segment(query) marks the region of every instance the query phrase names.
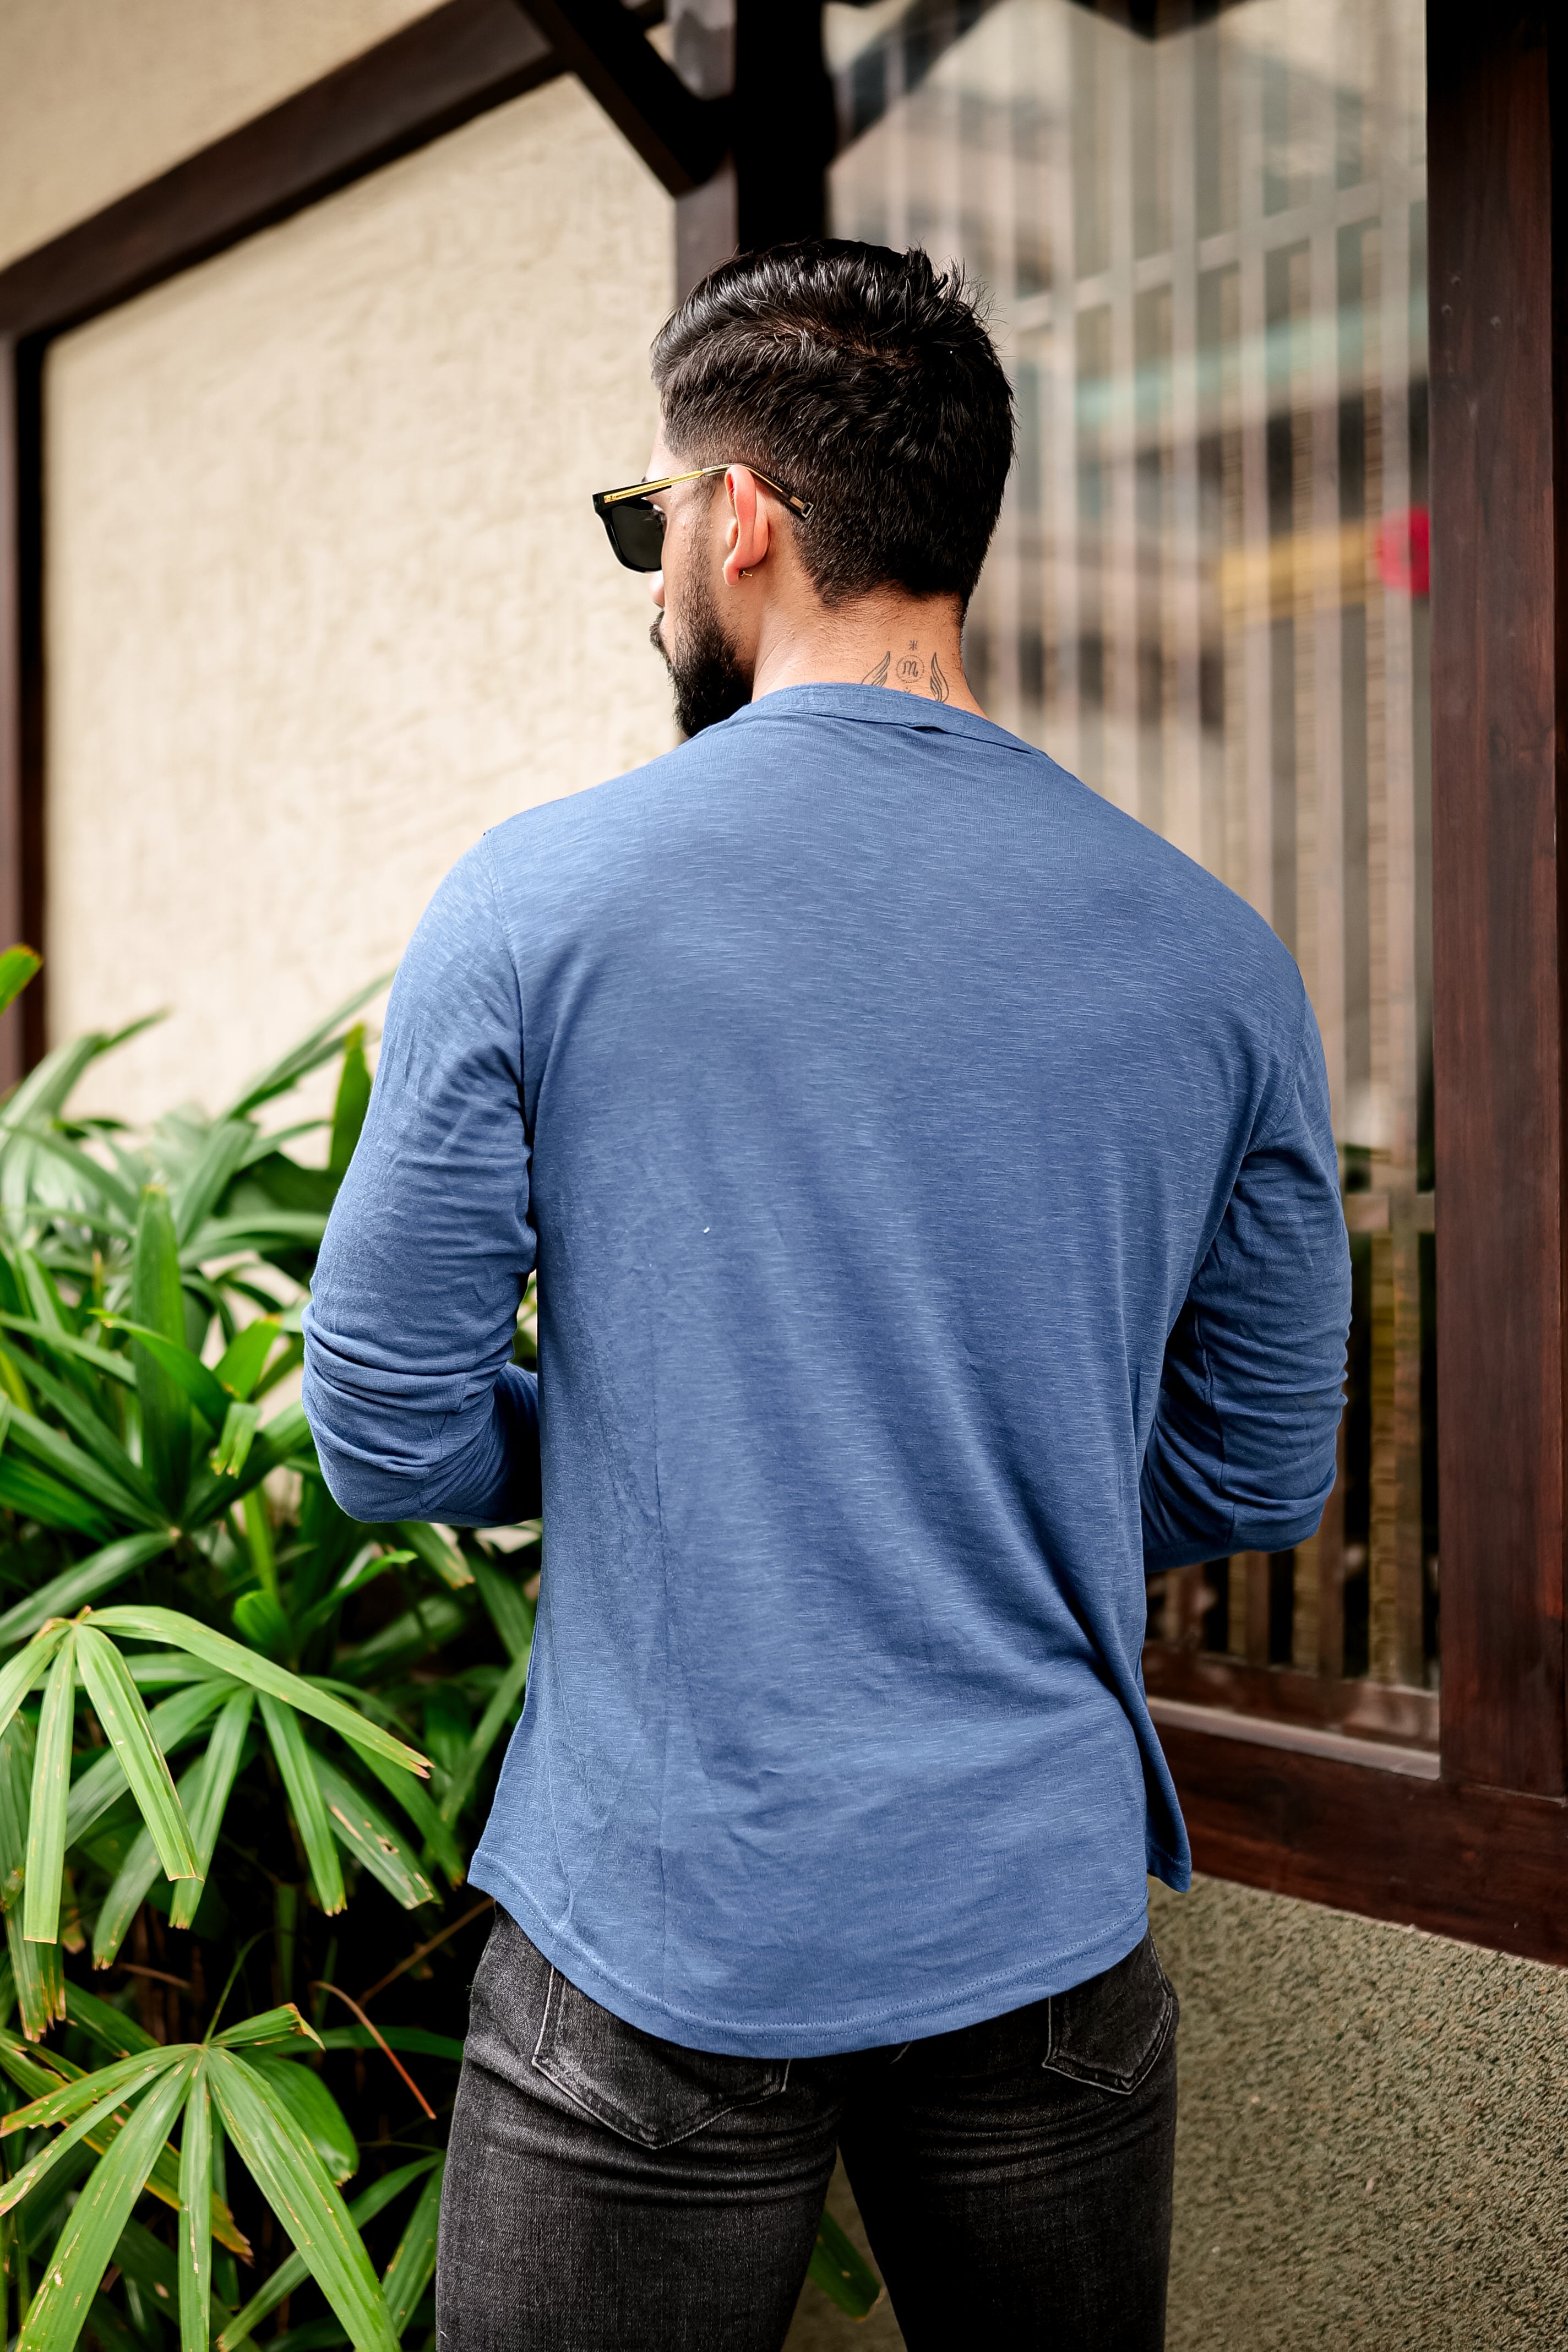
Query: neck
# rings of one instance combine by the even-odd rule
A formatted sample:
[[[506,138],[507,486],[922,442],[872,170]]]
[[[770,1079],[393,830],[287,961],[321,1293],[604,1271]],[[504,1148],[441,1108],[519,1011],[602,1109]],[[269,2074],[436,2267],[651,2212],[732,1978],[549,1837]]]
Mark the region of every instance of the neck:
[[[805,684],[850,682],[877,686],[984,716],[965,678],[961,657],[961,616],[956,598],[877,597],[838,609],[825,608],[814,597],[804,610],[771,610],[762,617],[754,665],[752,700],[786,687]]]

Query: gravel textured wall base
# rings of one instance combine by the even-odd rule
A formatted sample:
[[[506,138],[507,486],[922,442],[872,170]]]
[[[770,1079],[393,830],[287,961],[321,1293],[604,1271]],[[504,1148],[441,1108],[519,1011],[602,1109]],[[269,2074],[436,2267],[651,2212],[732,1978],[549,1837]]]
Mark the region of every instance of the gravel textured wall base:
[[[1384,2352],[1542,2352],[1568,2339],[1568,1972],[1209,1880],[1181,1899],[1152,1890],[1154,1932],[1183,2002],[1180,2136],[1168,2352],[1331,2352],[1364,2343]]]

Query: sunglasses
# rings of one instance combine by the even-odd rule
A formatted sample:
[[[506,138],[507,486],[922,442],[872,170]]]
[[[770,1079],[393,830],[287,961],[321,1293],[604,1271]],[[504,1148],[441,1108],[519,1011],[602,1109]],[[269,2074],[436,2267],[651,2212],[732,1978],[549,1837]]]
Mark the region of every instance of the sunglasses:
[[[594,509],[604,524],[613,550],[621,565],[646,574],[662,569],[665,515],[652,501],[652,495],[682,483],[725,473],[733,460],[685,473],[593,494]],[[751,467],[755,478],[780,497],[804,520],[812,514],[813,504]]]

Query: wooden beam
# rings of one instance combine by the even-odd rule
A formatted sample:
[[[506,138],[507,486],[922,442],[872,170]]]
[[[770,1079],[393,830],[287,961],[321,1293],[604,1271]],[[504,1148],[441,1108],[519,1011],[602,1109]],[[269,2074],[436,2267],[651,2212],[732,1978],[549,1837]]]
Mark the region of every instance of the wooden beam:
[[[835,144],[834,102],[822,48],[822,10],[817,0],[736,0],[735,166],[738,244],[743,251],[823,235],[826,212],[825,175]]]
[[[1428,1748],[1436,1756],[1438,1747],[1440,1711],[1437,1694],[1401,1685],[1249,1663],[1215,1653],[1150,1643],[1142,1653],[1145,1689],[1150,1700],[1225,1709],[1250,1719],[1329,1730],[1365,1739]]]
[[[653,48],[637,16],[616,0],[518,0],[564,66],[574,71],[669,193],[680,197],[710,180],[721,164],[730,144],[730,104],[725,99],[697,97]]]
[[[1197,1869],[1215,1876],[1542,1960],[1568,1966],[1568,1803],[1422,1776],[1419,1755],[1367,1748],[1365,1762],[1306,1753],[1164,1722],[1160,1736],[1181,1797]]]
[[[563,70],[545,38],[510,0],[450,0],[428,15],[0,272],[0,332],[15,338],[58,332],[163,280],[431,141]]]
[[[826,226],[826,170],[834,151],[836,126],[833,94],[823,55],[821,9],[817,0],[734,0],[734,71],[731,147],[722,164],[702,185],[677,199],[677,299],[682,299],[701,277],[735,252],[821,236]]]
[[[1565,1790],[1563,1093],[1560,820],[1563,481],[1553,463],[1563,378],[1553,223],[1552,113],[1547,12],[1513,5],[1489,11],[1446,4],[1431,8],[1428,38],[1432,551],[1433,839],[1439,1428],[1443,1764],[1450,1777],[1556,1797]]]

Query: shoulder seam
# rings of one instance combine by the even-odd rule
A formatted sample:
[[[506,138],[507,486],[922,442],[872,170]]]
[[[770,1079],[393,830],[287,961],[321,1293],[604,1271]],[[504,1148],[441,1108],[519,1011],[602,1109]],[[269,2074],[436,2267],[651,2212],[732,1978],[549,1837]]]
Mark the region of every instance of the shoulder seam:
[[[519,1049],[518,1072],[520,1113],[526,1072],[526,1022],[521,979],[510,935],[500,907],[489,842],[490,836],[488,832],[481,835],[475,848],[482,856],[483,869],[496,929],[512,974],[517,1013]]]
[[[1266,1150],[1282,1128],[1298,1095],[1302,1051],[1307,1022],[1310,1014],[1310,1003],[1299,967],[1295,967],[1300,1001],[1292,1049],[1289,1060],[1288,1083],[1282,1090],[1284,1098],[1276,1116],[1264,1134],[1254,1139],[1249,1148],[1251,1151]]]

